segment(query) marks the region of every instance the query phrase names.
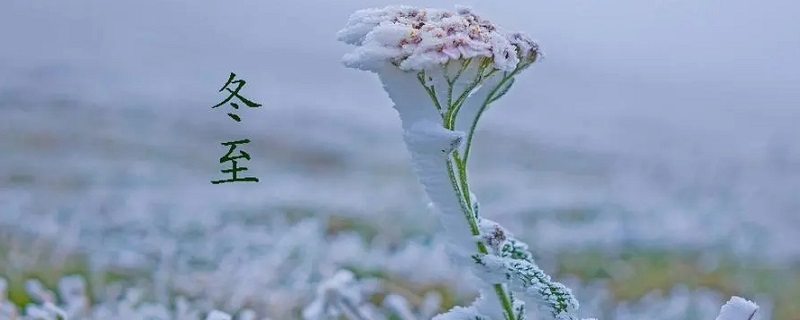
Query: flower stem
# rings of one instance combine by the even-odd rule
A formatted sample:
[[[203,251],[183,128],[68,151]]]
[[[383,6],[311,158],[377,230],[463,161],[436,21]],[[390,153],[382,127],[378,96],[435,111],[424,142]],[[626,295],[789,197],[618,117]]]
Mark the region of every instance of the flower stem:
[[[475,117],[471,125],[468,133],[464,151],[464,163],[465,167],[468,159],[472,141],[475,131],[477,124],[483,113],[486,109],[490,103],[497,99],[495,96],[500,88],[501,88],[521,70],[525,67],[522,68],[518,67],[508,73],[504,75],[503,79],[497,84],[487,96],[482,104]]]
[[[472,210],[466,177],[466,162],[459,159],[457,151],[453,153],[453,160],[456,164],[459,177],[457,178],[450,159],[447,160],[447,166],[450,179],[455,191],[462,202],[462,207],[465,211],[465,217],[469,224],[472,234],[476,236],[480,234],[475,214]],[[510,298],[505,288],[502,284],[493,284],[494,290],[503,308],[506,320],[514,320],[513,306]],[[482,254],[489,254],[488,249],[483,242],[476,242],[477,249]],[[468,203],[468,205],[463,204]]]
[[[447,96],[447,109],[443,109],[433,87],[426,84],[424,70],[416,76],[440,112],[444,111],[442,117],[444,129],[454,130],[456,117],[460,108],[471,91],[475,89],[482,80],[492,75],[497,69],[492,70],[485,74],[483,73],[488,65],[482,62],[478,67],[476,79],[468,85],[465,91],[460,93],[459,97],[453,102],[453,87],[455,82],[470,62],[466,62],[459,70],[456,76],[452,79],[447,75],[447,71],[445,67],[443,74],[448,85]],[[469,225],[470,230],[473,236],[479,236],[480,232],[477,217],[473,209],[467,178],[468,143],[463,159],[457,149],[446,161],[446,165],[451,185],[459,200],[460,206]],[[504,320],[516,320],[511,299],[503,284],[493,284],[494,290],[504,311]],[[516,68],[510,75],[506,74],[498,86],[494,88],[481,107],[478,118],[498,89],[515,74]],[[476,246],[480,254],[490,254],[484,242],[477,241]],[[478,119],[473,120],[468,142],[470,142]]]

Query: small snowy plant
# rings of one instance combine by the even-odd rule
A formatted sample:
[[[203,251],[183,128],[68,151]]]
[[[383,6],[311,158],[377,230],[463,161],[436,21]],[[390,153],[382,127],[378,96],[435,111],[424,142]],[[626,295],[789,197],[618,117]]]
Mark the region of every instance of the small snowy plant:
[[[478,121],[490,105],[505,95],[514,83],[515,76],[532,65],[541,55],[537,44],[524,33],[506,33],[468,8],[458,7],[456,12],[400,6],[356,11],[350,18],[345,28],[338,33],[339,40],[357,47],[342,59],[346,66],[377,73],[401,118],[406,146],[411,154],[414,169],[442,223],[450,244],[449,254],[456,263],[470,265],[481,282],[480,297],[472,306],[456,308],[433,318],[439,320],[455,320],[494,319],[517,320],[538,318],[575,319],[578,303],[568,288],[552,279],[536,265],[527,246],[498,224],[482,217],[476,197],[469,189],[467,166]],[[754,305],[735,300],[723,309],[719,319],[748,320],[755,310]]]
[[[58,283],[58,294],[46,288],[39,280],[33,279],[25,281],[25,291],[32,301],[21,310],[7,299],[7,290],[8,282],[0,276],[0,320],[108,320],[112,319],[131,320],[173,319],[178,320],[201,320],[200,311],[195,309],[184,297],[177,297],[173,306],[146,302],[142,300],[142,290],[135,288],[126,289],[123,295],[117,299],[110,299],[91,306],[85,279],[81,276],[73,275],[62,278]],[[204,320],[233,320],[232,316],[217,310],[210,310]],[[235,320],[255,320],[254,316],[247,317],[249,310],[243,310]]]

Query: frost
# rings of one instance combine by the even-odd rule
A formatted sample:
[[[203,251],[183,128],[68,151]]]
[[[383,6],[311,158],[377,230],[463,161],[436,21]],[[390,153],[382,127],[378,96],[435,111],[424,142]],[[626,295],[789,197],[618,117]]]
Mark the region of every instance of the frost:
[[[577,305],[569,290],[562,285],[551,281],[533,262],[527,246],[518,241],[495,223],[482,219],[478,212],[479,205],[467,182],[467,164],[472,138],[482,113],[509,90],[516,75],[537,60],[539,47],[523,33],[501,33],[497,27],[465,7],[458,7],[456,12],[408,7],[388,7],[382,10],[371,9],[359,11],[352,15],[347,25],[339,34],[340,40],[358,47],[343,59],[347,66],[378,73],[401,118],[405,132],[404,140],[412,158],[413,168],[437,212],[450,244],[447,251],[456,264],[467,265],[477,263],[484,268],[475,268],[476,274],[485,281],[480,286],[481,297],[471,308],[455,308],[442,317],[472,319],[484,317],[523,320],[529,308],[513,297],[516,291],[525,302],[549,306],[552,314],[560,319],[571,319]],[[486,300],[487,292],[494,292],[498,299]]]
[[[204,320],[232,320],[232,318],[229,314],[216,310],[212,310],[207,316]]]
[[[475,195],[469,189],[467,165],[472,141],[479,120],[489,106],[505,95],[514,84],[516,75],[537,60],[540,54],[538,45],[524,33],[504,33],[491,22],[480,17],[469,8],[457,7],[456,12],[400,6],[356,11],[338,34],[339,40],[357,47],[342,59],[346,66],[377,73],[402,121],[405,143],[411,155],[413,168],[431,201],[430,210],[437,214],[449,241],[448,254],[458,265],[472,265],[473,274],[483,281],[479,284],[480,298],[470,307],[457,307],[433,319],[505,319],[522,320],[542,312],[556,319],[578,319],[576,315],[579,304],[569,288],[554,280],[536,265],[527,246],[498,224],[484,218]],[[395,297],[385,302],[396,310],[407,310]],[[400,312],[403,319],[411,316],[407,313]],[[493,292],[498,299],[487,299]]]
[[[478,265],[476,274],[488,283],[497,284],[507,283],[512,291],[521,293],[520,298],[532,305],[543,305],[548,312],[556,319],[578,319],[573,316],[578,307],[578,303],[572,295],[571,291],[562,284],[555,282],[534,264],[527,261],[504,258],[492,255],[476,255],[475,258]]]
[[[463,203],[453,191],[451,180],[446,171],[441,169],[446,166],[449,154],[462,142],[463,134],[445,129],[439,124],[425,120],[419,120],[406,131],[404,138],[412,156],[413,167],[436,209],[438,209],[440,220],[450,240],[454,243],[453,250],[458,252],[474,246],[469,230],[469,226],[464,216]]]
[[[411,307],[407,299],[399,295],[391,294],[384,298],[383,304],[389,308],[400,320],[417,320],[411,309]]]
[[[459,306],[453,308],[447,312],[436,316],[431,320],[489,320],[491,319],[479,313],[478,312],[475,307],[457,307]]]
[[[482,18],[468,7],[457,7],[456,12],[437,9],[423,9],[407,6],[391,6],[383,9],[367,9],[358,11],[351,15],[345,27],[337,34],[340,41],[358,46],[353,52],[345,56],[343,61],[347,66],[365,70],[377,71],[385,67],[384,63],[388,62],[404,70],[424,70],[437,65],[442,65],[455,60],[477,58],[491,63],[495,68],[508,71],[516,68],[521,61],[533,61],[538,53],[538,48],[526,35],[519,33],[504,33],[491,22]]]
[[[304,319],[309,320],[320,320],[344,316],[348,319],[357,320],[366,320],[375,318],[374,314],[375,312],[369,305],[363,305],[362,284],[357,281],[353,273],[347,270],[339,270],[330,278],[323,281],[318,287],[315,299],[304,309],[302,314]]]
[[[751,320],[755,315],[759,307],[753,302],[740,297],[733,296],[721,309],[720,313],[716,320]]]

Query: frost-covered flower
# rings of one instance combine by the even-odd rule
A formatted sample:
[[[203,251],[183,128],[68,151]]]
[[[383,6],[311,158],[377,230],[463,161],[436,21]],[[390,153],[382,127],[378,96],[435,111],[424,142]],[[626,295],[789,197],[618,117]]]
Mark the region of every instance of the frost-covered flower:
[[[468,8],[460,7],[454,12],[435,9],[421,9],[403,6],[363,10],[354,13],[343,30],[339,31],[339,39],[358,47],[344,58],[344,65],[377,73],[400,115],[405,130],[404,139],[411,154],[415,170],[438,214],[450,242],[449,255],[458,263],[475,266],[474,271],[484,281],[480,287],[482,295],[493,294],[499,299],[483,299],[469,308],[455,309],[448,313],[458,318],[470,312],[490,318],[522,320],[533,308],[525,308],[523,301],[541,302],[552,315],[564,319],[571,319],[577,305],[569,290],[553,281],[536,267],[524,245],[506,235],[499,226],[487,233],[478,211],[478,203],[467,182],[467,164],[472,140],[478,121],[485,110],[509,90],[516,75],[536,61],[539,55],[538,45],[523,33],[507,33]],[[515,300],[513,292],[521,298]]]
[[[425,119],[442,124],[446,129],[467,132],[464,148],[468,148],[472,132],[481,113],[492,103],[504,95],[512,85],[514,76],[534,63],[540,55],[539,47],[530,37],[523,33],[506,31],[478,15],[471,8],[457,7],[456,11],[417,8],[406,6],[391,6],[381,9],[364,9],[352,14],[344,29],[337,34],[340,41],[357,46],[352,52],[344,56],[343,61],[346,66],[377,73],[400,115],[405,130],[418,120]]]
[[[519,64],[535,60],[539,48],[525,35],[518,33],[503,33],[493,23],[478,16],[472,9],[465,7],[458,7],[456,12],[436,9],[423,9],[407,6],[398,6],[381,9],[369,9],[358,11],[351,16],[345,28],[338,33],[340,41],[359,46],[356,50],[345,57],[345,63],[349,66],[367,70],[375,70],[381,68],[384,62],[389,61],[403,70],[422,70],[454,60],[476,58],[484,62],[491,62],[495,68],[508,71],[516,68]]]
[[[456,263],[472,266],[473,273],[480,279],[480,298],[468,308],[457,307],[433,319],[497,319],[520,320],[544,315],[560,320],[577,319],[578,303],[569,288],[553,280],[536,265],[527,246],[496,223],[481,217],[477,199],[469,189],[467,167],[472,141],[479,119],[489,106],[508,92],[516,75],[536,61],[540,55],[538,45],[525,34],[505,32],[467,7],[458,7],[456,12],[400,6],[356,11],[338,34],[340,40],[357,47],[343,58],[345,66],[377,73],[401,118],[406,146],[411,154],[414,169],[432,203],[431,207],[438,215],[450,244],[447,252]],[[498,299],[488,299],[492,295]]]

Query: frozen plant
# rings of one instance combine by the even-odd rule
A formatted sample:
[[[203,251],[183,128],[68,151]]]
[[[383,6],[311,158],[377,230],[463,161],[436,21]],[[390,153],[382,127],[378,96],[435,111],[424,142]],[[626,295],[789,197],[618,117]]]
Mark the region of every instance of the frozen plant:
[[[377,311],[373,309],[371,305],[364,303],[365,291],[371,291],[369,283],[360,283],[352,272],[347,270],[339,270],[331,277],[322,282],[318,287],[315,299],[303,311],[303,318],[307,320],[319,320],[333,318],[338,318],[345,315],[347,319],[360,320],[372,320],[378,317]]]
[[[7,300],[7,293],[8,283],[6,279],[0,277],[0,319],[17,319],[17,308],[14,304]]]
[[[738,297],[733,297],[722,307],[719,315],[715,320],[752,320],[757,312],[758,306],[754,302]]]
[[[7,281],[0,276],[0,320],[101,320],[114,319],[137,320],[153,319],[196,320],[202,319],[199,309],[191,305],[184,297],[177,297],[173,306],[155,303],[147,303],[142,301],[142,290],[130,288],[118,299],[112,299],[91,305],[86,288],[86,282],[83,277],[76,275],[60,278],[58,285],[58,297],[38,280],[27,280],[24,287],[32,301],[20,313],[13,303],[7,300]],[[217,310],[210,310],[204,320],[233,320],[232,316]],[[239,320],[255,320],[255,316],[251,310],[244,310],[234,319]]]
[[[469,190],[467,166],[477,123],[489,106],[505,95],[514,83],[515,76],[532,65],[541,55],[537,44],[527,34],[506,32],[466,7],[458,7],[455,12],[435,9],[423,9],[406,6],[392,6],[381,9],[364,9],[352,14],[343,30],[338,32],[338,39],[357,48],[342,59],[346,66],[377,73],[401,118],[405,143],[411,155],[414,169],[440,219],[450,243],[449,255],[456,263],[471,265],[475,275],[481,280],[479,298],[472,306],[455,308],[434,318],[440,320],[494,319],[519,320],[541,316],[557,319],[576,319],[577,301],[567,287],[555,281],[536,265],[527,246],[498,224],[481,217],[476,196]],[[747,308],[727,308],[733,313]]]

